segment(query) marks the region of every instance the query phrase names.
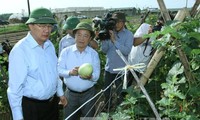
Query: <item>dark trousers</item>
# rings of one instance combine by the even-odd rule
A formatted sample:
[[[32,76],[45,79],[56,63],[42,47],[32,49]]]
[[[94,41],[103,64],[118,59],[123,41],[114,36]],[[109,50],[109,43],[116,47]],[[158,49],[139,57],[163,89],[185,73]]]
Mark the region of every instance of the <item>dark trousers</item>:
[[[22,107],[24,120],[59,120],[59,116],[58,103],[58,97],[54,97],[52,100],[48,101],[40,101],[24,97],[23,96],[22,103]]]
[[[95,87],[93,87],[84,92],[80,93],[67,89],[66,94],[67,95],[65,95],[68,101],[68,103],[65,109],[64,108],[65,119],[68,118],[68,120],[79,120],[80,118],[89,117],[94,117],[95,111],[95,105],[96,99],[94,99],[87,103],[86,105],[82,106],[82,107],[79,111],[72,115],[73,112],[75,111],[82,105],[87,101],[93,97],[96,93]]]
[[[109,86],[116,78],[117,77],[117,80],[115,82],[117,97],[117,103],[115,104],[119,104],[123,101],[122,88],[123,78],[125,77],[121,76],[123,77],[118,77],[121,75],[116,76],[118,75],[117,74],[113,74],[107,71],[105,71],[104,78],[104,89],[108,87],[106,86]],[[105,98],[105,102],[106,106],[105,107],[109,109],[112,105],[112,96],[114,91],[111,91],[111,87],[110,87],[104,92]]]

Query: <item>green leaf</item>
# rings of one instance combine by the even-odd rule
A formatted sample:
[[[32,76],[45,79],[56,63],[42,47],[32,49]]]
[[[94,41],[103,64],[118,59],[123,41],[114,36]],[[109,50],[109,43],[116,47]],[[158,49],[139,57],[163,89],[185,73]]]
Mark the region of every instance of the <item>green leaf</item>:
[[[162,83],[161,85],[162,89],[170,87],[169,86],[169,84],[167,83]]]
[[[105,113],[101,113],[97,116],[96,120],[108,120],[109,116],[109,114]]]
[[[174,95],[179,98],[181,99],[185,99],[186,98],[185,95],[184,95],[178,91],[173,93],[175,94]]]
[[[181,63],[179,62],[178,62],[174,64],[170,70],[168,74],[168,75],[172,75],[170,76],[175,75],[182,74],[184,71],[184,69]]]
[[[164,97],[165,98],[162,98],[159,102],[158,100],[158,104],[160,104],[162,106],[167,106],[171,104],[171,103],[170,99],[168,99]]]
[[[177,83],[177,84],[186,83],[186,81],[185,77],[182,77]]]
[[[193,49],[191,52],[191,53],[196,55],[200,54],[200,49]]]
[[[124,113],[119,112],[113,115],[112,116],[113,120],[129,120],[131,117]]]
[[[192,84],[193,88],[192,86],[189,90],[189,95],[193,97],[199,98],[200,94],[200,86],[198,85],[196,85]]]
[[[190,37],[196,38],[199,42],[200,40],[200,33],[196,32],[192,32],[187,35]]]

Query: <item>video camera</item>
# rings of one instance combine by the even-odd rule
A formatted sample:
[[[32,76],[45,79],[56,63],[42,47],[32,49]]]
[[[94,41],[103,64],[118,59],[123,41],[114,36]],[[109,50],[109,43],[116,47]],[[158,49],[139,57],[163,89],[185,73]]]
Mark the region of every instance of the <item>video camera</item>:
[[[100,30],[98,35],[98,39],[101,40],[111,39],[110,38],[109,30],[113,30],[114,29],[116,24],[116,20],[115,20],[111,18],[112,16],[112,12],[111,14],[110,12],[106,14],[103,20],[92,21],[94,22],[94,27],[98,28],[96,27],[100,26]]]

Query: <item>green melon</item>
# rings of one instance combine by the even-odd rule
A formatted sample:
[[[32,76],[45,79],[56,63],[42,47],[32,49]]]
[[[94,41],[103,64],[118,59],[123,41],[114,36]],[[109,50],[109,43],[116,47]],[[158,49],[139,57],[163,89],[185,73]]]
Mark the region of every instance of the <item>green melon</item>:
[[[83,77],[90,76],[91,76],[92,72],[93,72],[93,68],[91,64],[89,63],[85,63],[81,65],[78,70],[78,74]]]

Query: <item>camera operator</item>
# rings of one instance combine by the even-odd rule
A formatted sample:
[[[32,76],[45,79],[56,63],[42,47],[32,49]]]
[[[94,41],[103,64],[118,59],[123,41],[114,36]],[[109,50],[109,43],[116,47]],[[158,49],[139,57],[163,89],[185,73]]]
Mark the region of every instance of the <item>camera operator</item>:
[[[101,48],[102,52],[106,54],[106,60],[104,78],[104,86],[105,88],[110,85],[110,83],[116,79],[116,77],[120,76],[118,71],[113,71],[113,69],[118,68],[125,67],[126,64],[124,62],[117,53],[116,50],[117,49],[121,51],[121,52],[125,57],[127,59],[132,47],[133,43],[133,36],[132,32],[125,28],[125,24],[126,20],[125,15],[123,12],[116,12],[112,14],[111,19],[112,19],[116,21],[116,23],[113,30],[109,30],[110,39],[101,40]],[[123,98],[122,93],[121,95],[122,89],[122,83],[123,77],[122,75],[119,79],[118,77],[115,83],[117,91],[117,96],[118,96],[116,105],[118,105],[122,102]],[[105,96],[106,109],[110,110],[110,103],[112,103],[111,97],[112,95],[110,94],[111,90],[111,88],[110,88],[106,90],[104,94]]]

